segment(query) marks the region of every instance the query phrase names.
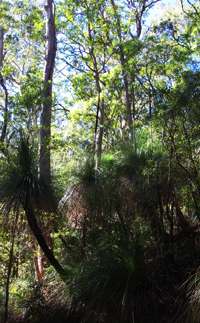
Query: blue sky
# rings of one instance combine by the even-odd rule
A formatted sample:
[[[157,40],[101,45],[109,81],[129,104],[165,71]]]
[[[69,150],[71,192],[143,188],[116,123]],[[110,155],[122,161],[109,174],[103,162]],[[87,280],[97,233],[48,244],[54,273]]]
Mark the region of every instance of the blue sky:
[[[179,0],[162,0],[156,4],[155,5],[149,12],[149,15],[146,22],[147,22],[148,25],[154,22],[158,23],[166,13],[166,12],[170,11],[171,12],[177,12],[177,13],[182,11],[181,8],[181,1]],[[185,9],[188,5],[187,0],[183,0],[183,5],[184,3]],[[198,0],[190,0],[192,4],[193,3],[198,2]]]

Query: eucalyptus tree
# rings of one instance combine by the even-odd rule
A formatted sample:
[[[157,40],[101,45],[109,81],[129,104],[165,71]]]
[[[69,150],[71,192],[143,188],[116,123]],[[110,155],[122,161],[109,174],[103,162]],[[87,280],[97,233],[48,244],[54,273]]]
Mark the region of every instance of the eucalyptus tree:
[[[49,188],[51,184],[51,175],[50,152],[51,126],[52,104],[52,93],[53,77],[55,62],[57,47],[56,29],[55,20],[55,6],[53,0],[47,0],[45,3],[46,17],[47,21],[46,26],[46,61],[44,75],[43,101],[43,105],[40,122],[40,174],[41,180],[45,182]]]
[[[53,1],[47,1],[44,7],[39,3],[34,4],[33,2],[21,1],[17,1],[13,4],[10,0],[1,4],[2,12],[0,35],[0,57],[1,79],[1,88],[4,93],[4,107],[2,111],[2,126],[1,141],[4,142],[7,133],[8,143],[14,128],[27,128],[33,135],[34,140],[39,141],[39,127],[40,129],[40,171],[41,177],[49,186],[50,182],[50,148],[51,126],[52,96],[52,86],[56,49],[55,15]],[[47,22],[46,27],[46,55],[45,52],[45,10]],[[8,97],[9,91],[11,96]]]
[[[168,155],[169,161],[169,182],[173,183],[174,187],[179,193],[176,203],[179,207],[179,212],[182,204],[188,204],[187,215],[190,219],[199,212],[199,158],[198,154],[199,146],[199,129],[198,125],[200,117],[197,107],[197,103],[199,96],[199,69],[198,65],[199,55],[197,43],[196,33],[198,33],[198,15],[195,14],[195,19],[192,10],[189,15],[172,15],[167,17],[159,24],[152,29],[152,33],[147,37],[145,53],[146,71],[146,78],[140,79],[147,91],[150,87],[153,100],[152,115],[153,126],[156,131],[158,137]],[[182,173],[183,182],[180,182],[171,176],[173,168]],[[182,210],[183,214],[187,213]]]
[[[98,2],[94,1],[65,2],[61,7],[63,43],[64,43],[61,49],[63,60],[69,67],[79,73],[79,77],[73,76],[72,83],[75,87],[75,95],[83,100],[93,100],[91,107],[92,112],[96,107],[96,113],[94,124],[94,152],[96,168],[98,168],[101,157],[103,140],[105,117],[107,106],[105,95],[105,85],[103,79],[103,75],[109,70],[108,63],[111,55],[109,53],[109,22],[108,15],[106,11],[107,7],[106,1],[103,0]],[[78,82],[78,78],[83,80],[81,82],[85,84],[84,91],[83,93],[76,87],[80,87],[80,82]]]
[[[15,129],[26,128],[31,132],[34,130],[34,138],[38,124],[38,117],[41,103],[39,99],[41,96],[41,80],[40,73],[41,69],[43,40],[42,36],[43,30],[42,11],[32,3],[28,3],[25,1],[16,1],[14,4],[11,0],[1,3],[2,8],[1,13],[1,21],[3,28],[3,48],[1,45],[1,50],[3,50],[3,61],[1,61],[1,76],[2,84],[1,89],[4,89],[4,112],[1,113],[2,127],[2,136],[7,147],[12,139]]]
[[[131,2],[124,1],[123,4],[113,1],[99,1],[98,4],[92,1],[70,2],[63,1],[60,5],[59,10],[60,16],[59,23],[61,31],[59,45],[59,57],[68,67],[69,76],[76,102],[76,106],[86,104],[87,102],[88,107],[87,116],[83,117],[83,121],[87,119],[90,113],[90,122],[84,126],[91,131],[91,121],[94,125],[94,152],[97,168],[101,158],[102,147],[107,148],[117,143],[118,138],[127,144],[130,140],[136,147],[136,131],[133,131],[138,118],[139,112],[145,105],[142,101],[143,91],[137,79],[140,69],[142,57],[142,51],[145,46],[140,38],[141,37],[143,21],[144,16],[148,11],[157,1],[147,1],[143,6],[141,1]],[[91,118],[96,108],[96,117]],[[140,24],[140,30],[136,31]]]
[[[126,117],[125,119],[128,137],[134,146],[136,151],[136,130],[134,125],[136,117],[136,111],[137,99],[135,93],[135,83],[138,72],[137,64],[142,62],[135,63],[142,49],[142,42],[140,39],[144,25],[144,17],[148,12],[159,0],[155,1],[125,1],[121,3],[114,0],[110,0],[113,10],[113,23],[115,24],[116,34],[118,41],[119,55],[119,59],[121,67],[124,91],[125,93]],[[134,58],[136,58],[134,64],[129,64],[133,62]],[[124,11],[121,9],[125,7]]]

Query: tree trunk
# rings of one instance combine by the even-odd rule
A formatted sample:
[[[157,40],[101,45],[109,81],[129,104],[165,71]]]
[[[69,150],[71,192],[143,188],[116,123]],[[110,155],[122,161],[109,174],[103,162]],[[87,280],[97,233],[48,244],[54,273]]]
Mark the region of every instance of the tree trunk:
[[[94,64],[95,74],[96,87],[98,99],[97,100],[97,105],[96,120],[95,129],[94,142],[95,166],[96,171],[99,168],[101,160],[102,150],[103,137],[104,129],[104,116],[105,112],[104,101],[101,96],[101,92],[100,79],[99,73],[97,68],[97,64]]]
[[[128,77],[125,64],[126,63],[125,58],[124,50],[123,47],[122,36],[121,23],[119,15],[117,11],[117,7],[114,0],[111,0],[111,4],[116,18],[117,24],[117,34],[119,41],[119,49],[120,61],[122,72],[122,76],[124,85],[125,97],[127,115],[126,119],[128,131],[128,136],[132,143],[134,143],[134,135],[133,122],[132,109],[131,96],[129,92],[129,84]]]
[[[36,254],[34,258],[35,272],[35,278],[38,283],[41,284],[43,283],[44,275],[44,271],[43,256],[41,250],[39,246],[37,246]]]
[[[103,138],[104,128],[104,124],[105,106],[104,101],[102,97],[102,92],[100,80],[100,74],[99,70],[96,56],[94,51],[94,47],[92,43],[93,39],[92,36],[92,32],[90,23],[88,23],[88,36],[92,45],[89,51],[93,64],[94,79],[95,79],[97,95],[97,105],[96,120],[95,124],[94,143],[94,150],[95,170],[97,170],[98,169],[101,161],[102,149]]]
[[[6,87],[5,82],[2,75],[3,62],[4,58],[4,31],[2,26],[0,26],[0,86],[2,87],[4,94],[5,99],[4,102],[3,119],[3,123],[0,137],[0,141],[3,143],[6,137],[8,120],[8,92]],[[3,2],[0,0],[0,4]]]
[[[3,143],[5,140],[7,132],[8,122],[8,92],[2,76],[1,75],[0,73],[0,84],[3,89],[5,98],[4,103],[3,120],[2,130],[1,132],[0,141]]]
[[[48,188],[51,184],[51,175],[50,152],[51,126],[52,102],[52,84],[55,62],[57,46],[56,32],[55,21],[55,9],[53,4],[53,0],[47,0],[45,7],[47,18],[47,27],[46,38],[47,42],[46,47],[46,62],[44,76],[44,83],[43,100],[44,98],[42,113],[41,112],[40,129],[40,176],[41,180],[45,183]]]
[[[9,257],[7,272],[6,282],[5,293],[5,299],[4,312],[4,316],[3,323],[6,323],[8,320],[8,312],[10,288],[10,280],[12,271],[13,261],[14,248],[16,231],[17,224],[18,218],[18,214],[17,214],[14,220],[14,222],[12,230],[11,243]]]
[[[3,63],[3,59],[4,43],[4,32],[2,27],[0,25],[0,71],[2,68]],[[3,1],[0,1],[0,5],[1,3]]]
[[[99,168],[101,160],[102,151],[102,147],[104,130],[104,110],[105,110],[104,106],[104,102],[102,99],[101,104],[101,108],[99,109],[99,113],[97,114],[98,122],[98,126],[95,133],[95,169],[97,170]]]
[[[49,262],[62,278],[65,274],[65,271],[54,255],[53,252],[48,246],[41,230],[37,222],[37,220],[31,203],[30,196],[29,192],[27,192],[27,195],[24,207],[24,209],[29,226],[38,243]]]

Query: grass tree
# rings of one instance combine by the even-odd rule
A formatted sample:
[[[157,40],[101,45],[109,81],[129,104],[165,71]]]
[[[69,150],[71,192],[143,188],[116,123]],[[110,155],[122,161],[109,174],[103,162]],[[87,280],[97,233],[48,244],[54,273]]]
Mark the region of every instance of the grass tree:
[[[17,147],[17,152],[14,158],[9,162],[8,169],[1,185],[1,193],[3,201],[3,208],[4,212],[8,213],[12,210],[17,211],[15,210],[23,209],[28,224],[41,249],[51,265],[62,277],[65,275],[65,271],[55,256],[52,249],[49,247],[39,223],[36,213],[42,208],[41,197],[43,198],[46,194],[50,199],[50,195],[48,189],[38,178],[38,170],[37,163],[35,160],[33,147],[30,146],[29,139],[23,134],[21,134]],[[49,204],[53,203],[49,199]]]

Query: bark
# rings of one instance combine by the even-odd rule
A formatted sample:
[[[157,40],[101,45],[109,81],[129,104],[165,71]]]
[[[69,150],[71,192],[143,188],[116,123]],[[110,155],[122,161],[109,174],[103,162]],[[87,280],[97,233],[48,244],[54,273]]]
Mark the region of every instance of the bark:
[[[122,76],[124,85],[125,97],[126,105],[127,117],[128,135],[130,138],[133,143],[134,141],[134,135],[133,122],[132,107],[131,96],[129,92],[129,82],[127,73],[126,68],[126,63],[124,51],[123,47],[122,34],[120,17],[117,11],[117,7],[114,0],[111,0],[111,4],[117,21],[117,33],[119,41],[119,47],[120,61],[122,72]]]
[[[44,272],[43,257],[40,247],[38,247],[36,256],[34,257],[35,273],[35,278],[38,283],[41,284],[43,283],[44,276]]]
[[[142,0],[138,1],[132,0],[128,0],[128,2],[129,6],[133,8],[135,12],[136,31],[136,36],[138,39],[141,35],[142,31],[142,19],[145,13],[146,12],[150,9],[157,3],[161,0]]]
[[[98,169],[100,163],[102,150],[103,129],[104,117],[104,107],[102,104],[101,96],[101,92],[100,79],[96,61],[96,56],[95,58],[94,54],[90,54],[93,58],[94,64],[94,68],[95,72],[94,73],[94,77],[96,82],[97,98],[97,105],[96,118],[95,125],[94,142],[94,146],[95,164],[95,169]]]
[[[96,116],[95,131],[94,142],[95,148],[94,146],[95,160],[95,169],[98,169],[99,166],[101,161],[102,149],[103,138],[104,128],[104,118],[105,112],[104,101],[101,97],[101,92],[102,92],[100,84],[100,76],[96,65],[95,72],[95,76],[97,93],[98,97],[97,108]]]
[[[97,95],[97,105],[96,120],[95,125],[94,144],[95,164],[95,169],[97,170],[99,166],[101,161],[103,139],[104,127],[105,106],[102,96],[102,91],[100,79],[100,74],[98,66],[97,59],[95,54],[93,45],[92,44],[89,50],[93,65],[94,79],[95,79]],[[92,32],[90,24],[88,24],[88,36],[90,40],[91,44],[93,39],[92,36]]]
[[[4,31],[2,27],[0,25],[0,85],[3,90],[4,94],[4,102],[3,119],[3,123],[0,138],[0,142],[4,142],[4,141],[6,137],[8,121],[8,92],[6,86],[4,78],[3,80],[2,71],[4,55]],[[0,1],[0,5],[1,3],[3,1]]]
[[[40,178],[49,188],[51,183],[51,175],[50,152],[51,126],[52,104],[52,85],[56,54],[57,48],[56,30],[55,23],[55,9],[53,4],[53,0],[47,0],[45,7],[47,18],[47,33],[46,37],[47,41],[46,47],[46,62],[44,74],[44,83],[43,100],[44,98],[42,113],[41,112],[40,128],[41,126],[40,133]]]
[[[9,120],[8,111],[8,92],[4,81],[2,76],[1,75],[0,73],[0,84],[3,89],[4,93],[5,100],[4,103],[3,120],[2,130],[1,132],[0,141],[3,142],[4,142],[6,137],[8,124],[8,118]]]
[[[8,308],[9,304],[10,286],[10,281],[12,270],[13,264],[14,246],[15,242],[16,230],[18,218],[18,214],[17,214],[15,219],[14,220],[11,237],[11,243],[9,257],[7,272],[6,284],[5,291],[5,297],[4,314],[3,323],[6,323],[8,320]]]
[[[49,247],[39,226],[31,203],[30,194],[28,191],[24,207],[24,209],[29,226],[38,243],[41,248],[41,249],[48,260],[50,263],[62,278],[65,274],[65,271],[61,265],[55,257],[53,252]]]
[[[98,124],[99,122],[98,128],[95,134],[95,154],[96,158],[95,163],[95,169],[98,169],[101,161],[102,149],[103,138],[104,130],[104,119],[105,111],[104,106],[104,102],[102,99],[101,105],[101,109],[99,110],[99,114],[97,115],[98,121],[99,119]]]
[[[148,1],[144,0],[143,1],[141,5],[141,9],[140,7],[136,12],[136,37],[139,38],[140,38],[142,30],[142,18],[146,9],[148,8],[147,3],[147,2]]]
[[[0,70],[2,67],[3,63],[3,59],[4,43],[4,32],[2,27],[0,25]],[[1,5],[1,0],[0,3]]]

